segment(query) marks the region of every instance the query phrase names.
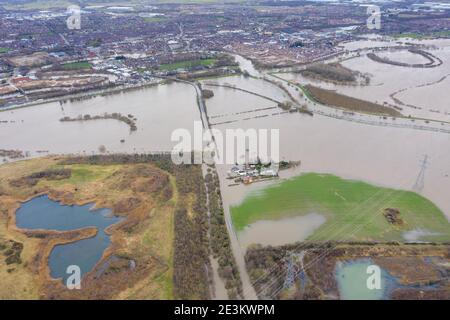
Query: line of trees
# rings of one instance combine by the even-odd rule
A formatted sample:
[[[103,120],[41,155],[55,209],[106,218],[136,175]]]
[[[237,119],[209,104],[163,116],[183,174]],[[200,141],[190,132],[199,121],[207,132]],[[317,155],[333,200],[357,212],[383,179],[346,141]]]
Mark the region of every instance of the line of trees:
[[[79,115],[78,117],[72,118],[67,116],[60,119],[61,122],[82,121],[96,120],[105,119],[114,119],[125,123],[129,126],[131,131],[136,131],[137,129],[136,122],[136,118],[132,115],[125,116],[119,113],[113,113],[109,114],[107,113],[102,114],[104,115],[100,115],[92,116],[88,114],[84,115]]]
[[[217,173],[211,170],[206,174],[205,179],[209,202],[210,224],[210,239],[211,247],[214,258],[218,259],[219,268],[218,271],[220,277],[224,280],[228,295],[230,299],[236,299],[243,298],[243,290],[238,268],[232,252],[231,244],[227,228],[225,221],[219,182]]]

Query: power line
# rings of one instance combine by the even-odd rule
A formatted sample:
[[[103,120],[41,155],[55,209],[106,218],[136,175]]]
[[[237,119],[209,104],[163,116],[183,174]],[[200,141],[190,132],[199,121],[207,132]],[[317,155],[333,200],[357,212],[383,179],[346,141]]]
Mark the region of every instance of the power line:
[[[417,192],[421,192],[423,190],[425,182],[425,173],[429,163],[428,160],[428,155],[424,155],[424,157],[422,161],[421,162],[421,167],[418,175],[416,179],[415,183],[413,187],[413,190]]]

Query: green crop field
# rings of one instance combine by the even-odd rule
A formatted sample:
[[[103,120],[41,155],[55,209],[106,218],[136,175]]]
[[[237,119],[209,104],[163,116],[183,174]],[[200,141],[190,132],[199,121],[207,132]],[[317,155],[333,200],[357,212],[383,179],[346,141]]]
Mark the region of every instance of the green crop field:
[[[440,241],[450,241],[450,224],[440,210],[430,201],[420,195],[413,192],[378,187],[359,181],[347,180],[331,175],[308,173],[282,182],[258,192],[250,194],[240,205],[230,208],[234,226],[238,231],[243,230],[246,226],[259,220],[270,220],[316,213],[326,215],[327,221],[307,240],[336,240],[340,241],[351,240],[383,241],[394,240],[401,241],[403,232],[420,228],[436,234],[424,236],[421,240]],[[383,214],[385,208],[394,208],[399,210],[403,224],[397,225],[389,223]]]
[[[201,65],[203,66],[207,66],[212,65],[218,60],[211,58],[209,59],[205,59],[193,60],[183,61],[167,64],[161,64],[159,68],[159,69],[169,71],[176,70],[182,68],[190,68]]]
[[[89,69],[91,68],[91,66],[89,62],[85,61],[80,61],[82,62],[77,62],[62,64],[61,67],[62,69],[69,70]]]

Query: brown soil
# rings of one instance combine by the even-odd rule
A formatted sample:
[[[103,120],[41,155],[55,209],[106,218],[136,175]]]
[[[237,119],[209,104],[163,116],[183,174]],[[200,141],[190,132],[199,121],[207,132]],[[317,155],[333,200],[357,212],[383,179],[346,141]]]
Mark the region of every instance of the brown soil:
[[[314,99],[320,103],[330,106],[352,111],[373,114],[385,115],[386,116],[400,117],[403,115],[401,113],[394,109],[370,102],[343,95],[331,90],[322,89],[308,84],[305,88],[310,94]]]

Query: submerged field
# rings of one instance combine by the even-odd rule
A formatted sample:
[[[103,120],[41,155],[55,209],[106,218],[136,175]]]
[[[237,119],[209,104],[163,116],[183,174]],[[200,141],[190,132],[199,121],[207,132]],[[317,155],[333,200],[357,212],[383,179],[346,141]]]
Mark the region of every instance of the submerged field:
[[[429,200],[413,192],[378,187],[359,181],[345,180],[332,175],[309,173],[285,181],[248,196],[239,206],[232,207],[231,212],[234,226],[239,232],[247,226],[261,220],[277,220],[282,218],[306,215],[312,213],[317,213],[325,216],[327,221],[312,234],[307,240],[316,241],[326,240],[347,241],[359,240],[364,241],[402,241],[405,232],[413,230],[426,230],[420,240],[441,241],[450,241],[450,224],[440,210]],[[399,211],[399,222],[393,223],[385,217],[386,209],[394,209]]]

